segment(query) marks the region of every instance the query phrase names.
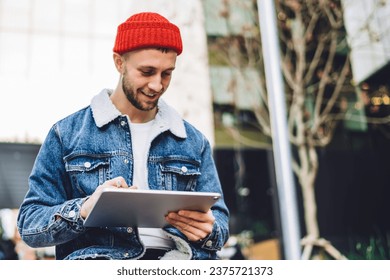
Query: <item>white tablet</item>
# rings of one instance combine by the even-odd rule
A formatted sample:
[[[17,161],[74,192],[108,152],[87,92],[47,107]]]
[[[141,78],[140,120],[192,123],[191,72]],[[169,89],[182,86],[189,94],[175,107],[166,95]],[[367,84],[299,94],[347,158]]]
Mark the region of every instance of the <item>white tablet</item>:
[[[84,222],[84,226],[89,227],[106,227],[129,226],[160,228],[166,225],[165,217],[167,213],[182,210],[195,210],[205,212],[222,196],[218,193],[210,192],[165,191],[161,190],[149,190],[127,189],[120,188],[116,189],[107,189],[103,191]]]

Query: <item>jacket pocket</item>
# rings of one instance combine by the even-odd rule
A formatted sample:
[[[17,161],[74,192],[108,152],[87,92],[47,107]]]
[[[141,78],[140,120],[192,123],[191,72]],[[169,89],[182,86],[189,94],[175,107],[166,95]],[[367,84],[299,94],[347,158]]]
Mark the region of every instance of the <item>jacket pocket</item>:
[[[65,162],[65,166],[66,170],[69,174],[73,185],[81,194],[86,196],[92,194],[98,186],[104,183],[110,176],[110,157],[106,155],[78,155],[68,158]]]
[[[171,160],[166,160],[160,163],[161,179],[163,188],[168,190],[191,191],[195,190],[197,180],[200,174],[200,165],[197,161],[178,159],[169,159]]]

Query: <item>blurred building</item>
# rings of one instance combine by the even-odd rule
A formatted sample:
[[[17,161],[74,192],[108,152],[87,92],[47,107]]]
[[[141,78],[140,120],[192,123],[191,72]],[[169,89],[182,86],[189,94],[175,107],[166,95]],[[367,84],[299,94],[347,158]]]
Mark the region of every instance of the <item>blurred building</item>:
[[[19,208],[28,188],[28,179],[36,156],[41,145],[35,144],[7,143],[0,143],[0,208]]]
[[[350,47],[351,61],[353,69],[354,80],[358,84],[362,83],[369,79],[381,74],[383,70],[389,71],[390,57],[390,5],[389,1],[383,0],[342,0],[344,11],[344,20],[347,33],[347,40]]]
[[[207,64],[207,47],[202,6],[200,0],[154,0],[148,1],[126,0],[85,0],[81,1],[67,0],[6,0],[0,2],[0,82],[2,86],[3,100],[0,104],[0,141],[28,141],[41,142],[53,123],[63,117],[89,104],[92,97],[105,88],[115,88],[119,78],[112,59],[112,51],[118,25],[126,20],[131,14],[143,11],[154,11],[162,14],[180,27],[183,41],[183,52],[177,60],[176,68],[169,88],[163,97],[189,121],[202,131],[213,144],[214,139],[210,85]],[[25,114],[15,114],[15,103],[19,111]],[[13,121],[8,121],[12,115]]]
[[[357,105],[364,111],[364,119],[371,118],[388,118],[390,115],[390,34],[390,2],[385,0],[372,1],[370,0],[343,0],[345,26],[347,34],[346,38],[350,52],[353,75],[360,101]],[[389,122],[379,122],[371,120],[364,128],[370,130],[370,133],[390,135],[390,127]]]
[[[258,16],[254,0],[234,0],[230,1],[218,0],[202,0],[205,16],[205,29],[207,34],[209,57],[209,69],[213,102],[215,141],[215,146],[214,150],[217,166],[225,193],[226,200],[231,211],[231,228],[232,234],[238,234],[242,232],[249,232],[256,241],[279,237],[279,233],[277,227],[275,211],[276,199],[271,140],[263,134],[254,111],[264,105],[265,92],[262,71],[256,61],[261,60],[260,35],[257,20]]]

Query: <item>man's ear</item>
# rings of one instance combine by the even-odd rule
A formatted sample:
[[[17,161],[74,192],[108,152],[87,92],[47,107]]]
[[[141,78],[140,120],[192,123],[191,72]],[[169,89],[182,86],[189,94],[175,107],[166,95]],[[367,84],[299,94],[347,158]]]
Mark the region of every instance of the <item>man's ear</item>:
[[[114,52],[113,54],[113,58],[115,66],[117,70],[121,75],[124,69],[124,58],[119,54]]]

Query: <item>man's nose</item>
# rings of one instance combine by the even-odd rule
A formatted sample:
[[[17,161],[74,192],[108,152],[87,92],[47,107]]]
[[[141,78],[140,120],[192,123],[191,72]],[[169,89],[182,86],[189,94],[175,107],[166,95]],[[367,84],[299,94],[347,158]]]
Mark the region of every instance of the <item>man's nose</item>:
[[[150,81],[148,85],[149,88],[155,92],[161,92],[162,88],[163,90],[162,80],[160,76],[156,75]]]

